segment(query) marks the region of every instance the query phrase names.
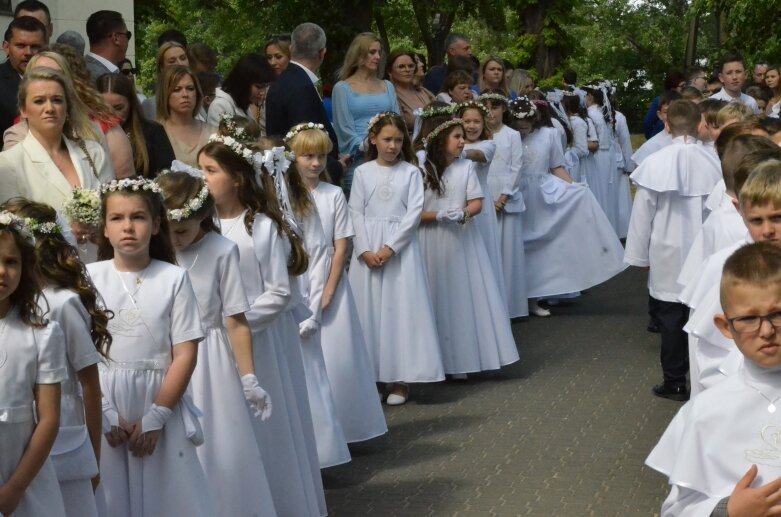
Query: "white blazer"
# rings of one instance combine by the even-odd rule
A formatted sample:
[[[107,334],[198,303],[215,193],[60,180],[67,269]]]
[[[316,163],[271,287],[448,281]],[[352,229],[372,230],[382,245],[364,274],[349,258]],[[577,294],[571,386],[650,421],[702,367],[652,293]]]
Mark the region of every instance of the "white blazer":
[[[70,196],[72,187],[44,149],[32,133],[28,133],[21,143],[6,151],[0,152],[0,202],[4,202],[11,198],[20,196],[35,202],[46,203],[59,211]],[[86,188],[96,188],[103,182],[111,181],[115,178],[113,167],[100,143],[85,139],[86,148],[94,164],[94,171],[84,152],[76,142],[63,137],[73,164],[79,178],[80,186]]]

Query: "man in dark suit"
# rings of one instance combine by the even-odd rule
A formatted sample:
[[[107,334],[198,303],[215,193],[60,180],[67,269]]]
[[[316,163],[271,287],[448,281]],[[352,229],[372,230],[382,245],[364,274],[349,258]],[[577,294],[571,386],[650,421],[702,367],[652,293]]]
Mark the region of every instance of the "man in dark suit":
[[[343,175],[343,171],[349,157],[340,157],[338,153],[338,143],[336,134],[328,118],[317,88],[318,78],[316,73],[323,61],[326,51],[326,36],[322,28],[312,23],[303,23],[295,28],[291,36],[291,60],[288,66],[272,84],[266,98],[266,125],[268,134],[284,137],[289,130],[297,124],[305,122],[321,123],[325,126],[333,144],[333,148],[328,158],[327,169],[333,182],[338,185]]]
[[[119,12],[106,10],[102,10],[91,14],[86,23],[86,30],[91,50],[85,55],[85,60],[93,82],[102,75],[108,73],[119,73],[118,65],[125,59],[127,50],[132,34]]]
[[[0,65],[0,135],[11,126],[18,113],[17,98],[20,80],[31,58],[45,46],[46,36],[46,27],[34,17],[23,16],[11,21],[4,35],[3,48],[8,59]]]
[[[427,89],[436,95],[440,91],[445,78],[448,73],[448,63],[456,57],[470,59],[472,56],[471,42],[468,36],[461,33],[449,33],[444,43],[446,51],[447,63],[431,67],[424,78],[423,85]]]

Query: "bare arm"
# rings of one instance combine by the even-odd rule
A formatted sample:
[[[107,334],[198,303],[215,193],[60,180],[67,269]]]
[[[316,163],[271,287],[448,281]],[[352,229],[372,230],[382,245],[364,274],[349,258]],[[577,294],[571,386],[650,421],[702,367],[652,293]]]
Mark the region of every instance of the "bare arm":
[[[482,199],[479,198],[477,199],[468,200],[464,210],[466,216],[472,217],[478,214],[482,211]]]
[[[334,240],[334,254],[332,258],[331,266],[326,284],[324,289],[321,303],[322,305],[322,310],[325,310],[330,304],[334,294],[343,274],[348,258],[348,247],[346,238]]]
[[[134,163],[132,149],[129,139],[120,126],[116,126],[106,131],[106,138],[109,150],[111,160],[116,178],[119,179],[135,176]]]
[[[252,349],[253,345],[251,331],[244,312],[225,318],[225,324],[238,368],[240,376],[251,374],[255,374],[255,369]]]
[[[49,455],[55,440],[59,426],[60,402],[60,383],[54,384],[37,384],[35,388],[35,398],[38,420],[26,449],[19,463],[11,476],[6,483],[0,485],[0,512],[4,515],[11,515],[18,505],[25,491],[43,466]]]
[[[476,149],[467,149],[466,152],[466,158],[472,161],[481,163],[485,163],[488,161],[483,151]]]
[[[556,176],[569,183],[573,183],[574,181],[568,173],[564,167],[559,166],[551,169],[551,174]]]

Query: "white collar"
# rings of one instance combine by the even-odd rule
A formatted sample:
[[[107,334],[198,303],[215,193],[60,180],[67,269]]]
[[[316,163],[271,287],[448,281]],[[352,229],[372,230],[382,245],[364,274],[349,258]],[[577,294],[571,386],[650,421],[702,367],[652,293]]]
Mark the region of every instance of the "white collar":
[[[99,55],[95,54],[89,51],[87,54],[102,64],[112,73],[116,73],[120,70],[115,64],[109,61],[103,57]]]
[[[309,78],[312,82],[313,84],[317,84],[320,80],[318,76],[308,68],[302,64],[296,61],[292,60],[291,59],[290,64],[294,64],[302,68],[307,74]]]

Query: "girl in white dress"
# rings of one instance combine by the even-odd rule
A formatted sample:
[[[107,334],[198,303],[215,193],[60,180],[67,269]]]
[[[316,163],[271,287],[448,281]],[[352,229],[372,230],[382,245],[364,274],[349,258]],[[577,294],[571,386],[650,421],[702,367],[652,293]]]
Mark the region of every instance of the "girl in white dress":
[[[101,219],[99,231],[99,261],[86,266],[108,309],[115,315],[108,324],[113,340],[109,355],[100,368],[105,438],[109,447],[103,446],[100,461],[101,481],[97,494],[99,511],[103,516],[217,515],[208,484],[194,448],[203,442],[203,434],[197,417],[199,413],[186,391],[196,363],[198,344],[204,337],[196,299],[186,271],[176,266],[160,189],[154,182],[143,179],[122,179],[101,186]]]
[[[615,110],[615,135],[613,148],[616,159],[617,172],[610,186],[610,198],[616,212],[615,229],[620,239],[624,239],[627,237],[633,202],[631,194],[629,175],[634,169],[635,165],[631,158],[633,151],[630,134],[626,118],[621,112]]]
[[[300,175],[314,201],[328,246],[326,256],[326,276],[321,299],[321,344],[336,411],[347,442],[352,443],[370,439],[388,432],[381,404],[375,392],[374,371],[365,343],[356,305],[345,270],[348,258],[349,240],[354,234],[345,196],[340,188],[321,180],[325,174],[326,158],[333,145],[326,132],[318,125],[302,124],[293,129],[287,143],[295,158],[294,166]]]
[[[563,156],[555,129],[543,126],[534,104],[524,96],[510,102],[509,110],[514,126],[521,134],[523,141],[523,159],[521,188],[526,206],[524,229],[526,272],[530,312],[539,314],[540,308],[536,302],[536,298],[548,298],[584,290],[607,280],[625,269],[622,246],[605,215],[590,190],[582,185],[574,184],[563,166]]]
[[[346,463],[351,460],[346,438],[342,429],[336,410],[321,344],[321,302],[328,272],[328,250],[331,243],[326,240],[316,206],[297,169],[287,158],[283,147],[274,147],[265,151],[264,156],[269,158],[270,167],[275,168],[274,174],[284,174],[292,216],[302,234],[305,249],[309,259],[307,271],[297,277],[296,281],[311,315],[299,325],[299,329],[309,402],[313,423],[320,467],[324,468]],[[296,126],[287,135],[296,135]],[[268,147],[261,142],[260,148]],[[268,144],[273,145],[269,139]]]
[[[298,324],[310,316],[309,311],[304,307],[294,277],[306,271],[308,261],[301,240],[281,213],[275,194],[273,181],[260,165],[262,157],[233,138],[213,136],[213,140],[200,151],[198,160],[216,207],[222,235],[236,243],[239,249],[239,267],[243,284],[250,302],[250,310],[246,314],[252,333],[254,363],[258,373],[274,404],[273,416],[266,423],[253,418],[253,427],[264,464],[276,510],[279,515],[312,516],[325,515],[326,509],[303,363]]]
[[[354,252],[349,272],[350,283],[353,289],[367,346],[374,363],[376,382],[391,383],[386,403],[393,406],[405,403],[409,395],[408,382],[436,382],[445,379],[433,311],[427,284],[427,279],[417,233],[424,202],[423,180],[420,169],[412,164],[416,161],[403,119],[399,115],[386,113],[373,124],[369,134],[368,161],[355,170],[349,207],[355,229]]]
[[[581,168],[581,161],[587,159],[590,155],[590,153],[598,149],[598,141],[593,141],[589,139],[589,133],[588,116],[580,101],[580,97],[575,92],[563,91],[562,105],[568,117],[572,135],[571,141],[564,153],[564,160],[566,169],[575,182],[586,183],[586,179],[582,173]]]
[[[64,338],[57,322],[46,323],[37,302],[40,295],[40,287],[35,273],[36,261],[33,239],[23,220],[7,212],[0,212],[0,338],[0,410],[4,416],[0,426],[0,514],[18,517],[66,517],[55,471],[48,457],[59,426],[60,383],[67,378]]]
[[[474,162],[459,158],[464,148],[464,120],[456,118],[441,124],[426,136],[426,151],[418,153],[425,171],[425,200],[419,233],[435,315],[445,373],[452,375],[454,379],[465,380],[467,373],[500,368],[519,359],[504,301],[501,297],[495,273],[488,267],[490,263],[484,241],[479,234],[480,228],[470,221],[482,208],[483,193],[477,180]]]
[[[486,200],[493,200],[494,196],[488,183],[488,177],[489,169],[495,153],[496,145],[492,138],[492,134],[487,125],[487,120],[490,116],[490,112],[486,106],[475,101],[467,101],[456,106],[456,115],[464,121],[464,133],[465,139],[464,152],[465,158],[475,163],[475,173]],[[477,228],[477,232],[484,241],[491,268],[496,277],[498,289],[502,299],[506,301],[503,267],[499,247],[499,234],[496,211],[487,207],[475,214],[473,222]]]
[[[522,156],[523,149],[520,134],[516,131],[503,123],[509,100],[502,95],[495,92],[486,92],[479,99],[485,104],[490,114],[487,124],[492,133],[492,140],[495,144],[496,150],[488,171],[488,185],[497,219],[503,279],[506,295],[509,316],[513,318],[528,316],[529,312],[525,272],[525,256],[523,238],[523,214],[525,207],[520,189]]]
[[[87,517],[98,516],[93,489],[93,480],[97,482],[102,426],[101,394],[98,365],[111,344],[111,336],[107,330],[108,314],[97,305],[98,295],[75,248],[66,241],[57,222],[57,213],[52,207],[20,198],[13,198],[2,207],[20,217],[27,218],[36,238],[36,252],[39,276],[44,285],[42,309],[48,310],[47,317],[58,323],[64,334],[68,374],[68,380],[61,383],[60,427],[51,455],[64,501],[66,512],[69,517]]]
[[[252,352],[252,336],[245,314],[250,309],[240,276],[238,247],[220,234],[213,220],[214,203],[202,178],[183,172],[163,172],[156,180],[164,192],[171,239],[178,263],[186,268],[194,290],[206,336],[198,351],[198,360],[191,381],[194,402],[204,413],[202,420],[205,442],[197,451],[220,512],[226,515],[245,516],[276,516],[263,462],[252,429],[252,415],[246,411],[245,397],[256,418],[266,421],[271,415],[271,401],[266,393],[258,384]]]

